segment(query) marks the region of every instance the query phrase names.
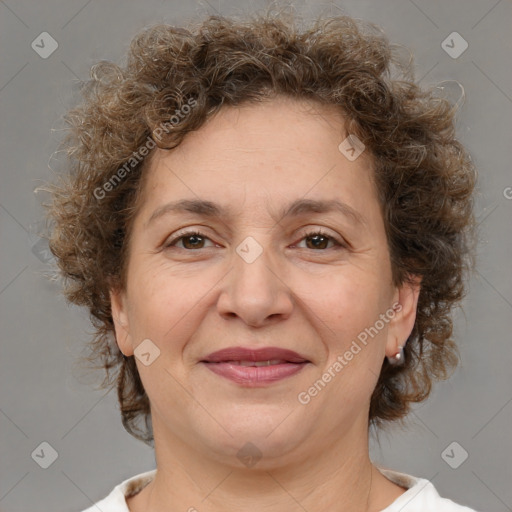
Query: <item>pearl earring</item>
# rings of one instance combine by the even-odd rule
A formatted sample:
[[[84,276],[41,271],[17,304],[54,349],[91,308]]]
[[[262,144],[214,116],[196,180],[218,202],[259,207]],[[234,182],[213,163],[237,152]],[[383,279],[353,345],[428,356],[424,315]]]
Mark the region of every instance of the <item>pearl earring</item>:
[[[398,351],[394,356],[390,357],[387,358],[389,363],[394,366],[400,365],[403,364],[404,360],[404,353],[403,346],[398,346]]]

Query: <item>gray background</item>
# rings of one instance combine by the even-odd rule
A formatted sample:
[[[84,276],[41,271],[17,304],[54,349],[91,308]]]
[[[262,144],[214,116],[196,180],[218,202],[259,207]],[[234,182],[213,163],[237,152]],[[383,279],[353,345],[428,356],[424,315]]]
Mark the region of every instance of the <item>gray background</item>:
[[[37,234],[42,220],[41,197],[33,191],[59,169],[57,149],[63,126],[60,116],[68,109],[79,79],[87,79],[90,66],[101,59],[120,60],[132,36],[144,26],[159,21],[177,24],[202,15],[241,13],[265,6],[265,2],[203,1],[185,3],[176,1],[8,0],[0,1],[1,78],[0,83],[1,118],[0,259],[1,356],[0,405],[0,511],[80,511],[106,495],[118,482],[154,467],[153,451],[127,434],[121,424],[115,393],[95,390],[94,379],[73,365],[91,331],[86,312],[66,304],[52,275],[52,262]],[[441,2],[421,0],[339,1],[335,4],[309,0],[293,3],[307,17],[331,6],[333,15],[342,12],[380,24],[391,40],[411,48],[422,85],[457,79],[465,87],[466,101],[458,117],[459,139],[468,146],[480,172],[477,212],[480,229],[478,265],[463,311],[457,314],[456,334],[461,346],[462,364],[450,380],[437,385],[429,402],[416,407],[404,428],[397,427],[372,442],[372,455],[375,461],[398,470],[433,480],[441,495],[488,512],[512,510],[512,487],[511,440],[512,398],[510,334],[512,311],[512,281],[510,272],[512,195],[511,152],[512,89],[511,0],[453,0]],[[453,30],[461,34],[470,47],[455,60],[440,45]],[[30,45],[45,30],[59,43],[56,51],[44,60]],[[59,456],[47,470],[38,466],[43,457],[30,456],[42,442],[48,442]],[[450,453],[452,465],[461,460],[464,448],[470,457],[455,470],[440,455],[455,440],[459,445]],[[445,91],[455,96],[458,87],[448,84]]]

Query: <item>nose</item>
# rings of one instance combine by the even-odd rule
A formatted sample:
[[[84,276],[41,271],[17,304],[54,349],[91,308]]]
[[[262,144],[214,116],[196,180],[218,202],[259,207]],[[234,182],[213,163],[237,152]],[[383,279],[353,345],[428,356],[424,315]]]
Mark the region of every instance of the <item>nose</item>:
[[[238,318],[248,325],[255,327],[260,327],[289,318],[293,309],[293,303],[292,291],[286,281],[284,265],[279,263],[271,256],[269,248],[265,248],[261,254],[253,261],[244,258],[237,253],[233,255],[233,267],[226,277],[223,288],[219,296],[217,304],[218,312],[226,318]]]

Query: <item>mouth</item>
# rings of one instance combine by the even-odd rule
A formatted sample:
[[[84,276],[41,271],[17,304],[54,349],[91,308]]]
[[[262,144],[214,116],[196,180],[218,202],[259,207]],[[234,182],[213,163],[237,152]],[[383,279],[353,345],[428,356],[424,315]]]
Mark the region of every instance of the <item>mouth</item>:
[[[306,358],[299,354],[291,350],[277,347],[266,347],[255,349],[251,349],[243,347],[230,347],[212,353],[207,356],[203,362],[212,363],[228,362],[243,363],[266,363],[262,365],[278,364],[282,362],[295,363],[309,362]]]
[[[221,361],[210,364],[228,363],[239,366],[250,367],[260,367],[271,366],[290,363],[293,364],[302,364],[300,363],[292,363],[291,361],[276,359],[271,360],[253,361],[246,360],[236,361]]]
[[[205,360],[201,361],[208,369],[217,375],[225,378],[245,387],[261,387],[298,374],[310,361],[293,351],[272,347],[251,350],[241,347],[233,347],[210,354]]]

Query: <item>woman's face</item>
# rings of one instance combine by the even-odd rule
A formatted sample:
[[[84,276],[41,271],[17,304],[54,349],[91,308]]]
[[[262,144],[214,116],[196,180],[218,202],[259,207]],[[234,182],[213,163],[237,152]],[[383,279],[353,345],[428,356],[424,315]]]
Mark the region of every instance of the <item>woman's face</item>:
[[[385,356],[393,356],[413,328],[418,290],[393,286],[385,229],[372,176],[371,160],[365,152],[351,162],[338,147],[346,137],[341,115],[328,108],[281,98],[257,105],[226,107],[172,151],[158,151],[148,168],[143,200],[133,226],[125,292],[111,294],[118,344],[125,355],[136,355],[137,366],[151,404],[154,435],[169,445],[186,446],[218,460],[232,461],[244,454],[264,457],[265,464],[311,454],[330,447],[340,438],[354,436],[363,439],[367,432],[369,403]],[[223,355],[218,362],[211,354],[226,348],[262,349],[270,347],[296,352],[304,362],[290,362],[289,354],[262,351],[255,359],[276,359],[268,367],[243,366],[233,360],[250,360],[253,353]],[[170,208],[174,202],[188,200],[191,211]],[[339,208],[311,208],[312,201],[328,205],[337,200]]]

